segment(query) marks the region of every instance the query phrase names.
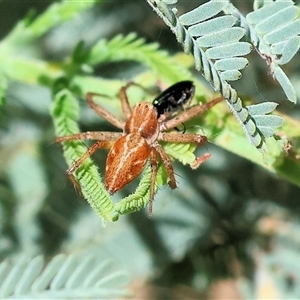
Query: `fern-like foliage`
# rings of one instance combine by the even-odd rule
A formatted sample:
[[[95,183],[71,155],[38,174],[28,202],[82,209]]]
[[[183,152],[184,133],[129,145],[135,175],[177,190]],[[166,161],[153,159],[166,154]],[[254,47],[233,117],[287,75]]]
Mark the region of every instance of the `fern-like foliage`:
[[[139,184],[134,193],[126,197],[119,202],[115,205],[115,209],[118,213],[123,214],[131,213],[139,210],[143,208],[148,205],[150,196],[150,187],[149,189],[151,182],[151,169],[149,166],[144,173],[142,178],[139,183]],[[157,190],[157,185],[156,188]]]
[[[103,62],[132,60],[133,61],[139,62],[147,66],[151,69],[156,71],[159,76],[166,79],[171,82],[175,82],[182,78],[191,78],[191,74],[184,68],[180,68],[178,64],[174,64],[167,52],[159,49],[159,44],[155,43],[147,44],[143,38],[137,38],[137,33],[132,33],[125,36],[123,35],[118,35],[109,41],[105,40],[101,40],[92,47],[86,63],[93,65]]]
[[[3,261],[0,265],[0,298],[3,299],[90,299],[104,299],[129,296],[129,292],[122,287],[128,283],[128,275],[121,271],[114,271],[110,261],[100,261],[94,254],[82,255],[72,255],[68,256],[60,254],[53,258],[46,266],[41,255],[29,260],[21,259],[13,263],[8,260]]]
[[[259,149],[263,150],[265,145],[264,139],[273,135],[276,129],[283,124],[283,118],[276,116],[270,118],[266,114],[271,112],[270,108],[275,109],[276,105],[271,102],[263,106],[259,106],[255,109],[243,106],[242,102],[235,91],[228,82],[234,80],[238,80],[241,76],[241,71],[249,62],[244,56],[251,52],[253,46],[257,46],[261,53],[266,53],[266,60],[269,56],[263,46],[259,49],[260,40],[266,37],[257,33],[256,28],[248,24],[248,20],[228,1],[210,1],[178,17],[175,5],[178,1],[155,0],[146,0],[149,4],[171,29],[176,36],[178,41],[182,44],[185,52],[194,55],[196,69],[202,72],[206,80],[212,84],[216,91],[220,91],[226,100],[230,108],[242,126],[251,143]],[[291,34],[282,29],[280,30],[281,38],[286,42],[278,45],[277,39],[269,40],[269,47],[272,51],[272,63],[274,55],[280,54],[280,60],[276,60],[277,65],[272,64],[271,67],[275,77],[283,87],[289,100],[295,102],[295,94],[287,78],[278,66],[279,62],[288,62],[299,48],[299,29],[298,21],[289,22],[295,19],[295,14],[297,7],[289,10],[290,17],[286,22],[282,22],[277,26],[289,26],[293,29]],[[254,13],[252,20],[264,28],[263,24],[268,28],[272,27],[272,22],[260,24],[266,13],[261,13],[268,8],[262,7]],[[282,14],[281,9],[285,2],[278,1],[281,5],[273,4],[275,8],[271,10],[269,16],[275,13]],[[293,44],[292,51],[286,50],[289,44]],[[292,1],[288,1],[286,7],[291,5]],[[270,33],[271,29],[264,31]]]
[[[106,221],[116,220],[117,216],[114,212],[114,205],[102,182],[97,169],[90,159],[87,159],[75,174],[76,178],[80,183],[82,193],[94,210]],[[77,99],[74,96],[69,90],[63,89],[54,96],[54,101],[51,108],[51,112],[55,128],[55,132],[57,136],[61,136],[68,135],[80,132],[77,124],[79,117],[79,107]],[[84,154],[88,150],[81,141],[72,141],[63,143],[63,150],[68,166],[70,166]]]
[[[80,1],[78,2],[62,1],[59,3],[54,3],[47,8],[43,13],[33,20],[32,18],[32,14],[20,21],[6,38],[5,41],[6,42],[19,44],[29,39],[37,38],[44,34],[48,30],[72,18],[85,9],[87,9],[100,0],[94,0],[90,1]]]
[[[277,1],[275,2],[266,2],[264,6],[257,10],[248,14],[246,18],[248,23],[252,28],[256,35],[252,41],[260,55],[265,59],[269,66],[270,72],[273,76],[281,85],[288,99],[292,102],[296,103],[296,92],[289,79],[279,66],[287,63],[292,59],[299,49],[300,45],[300,28],[299,9],[294,5],[293,1]]]

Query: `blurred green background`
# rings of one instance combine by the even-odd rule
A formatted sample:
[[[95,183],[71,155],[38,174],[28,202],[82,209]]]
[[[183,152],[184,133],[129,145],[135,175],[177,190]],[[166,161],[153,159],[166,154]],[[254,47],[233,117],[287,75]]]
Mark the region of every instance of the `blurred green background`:
[[[132,281],[128,287],[135,292],[134,299],[212,299],[277,298],[300,297],[300,265],[299,260],[300,238],[300,189],[254,164],[211,144],[207,145],[203,151],[212,153],[213,157],[196,171],[174,162],[179,188],[173,191],[166,186],[159,191],[155,198],[153,217],[148,218],[147,209],[121,218],[103,228],[100,219],[85,201],[78,196],[65,174],[66,166],[60,145],[54,143],[55,134],[49,112],[51,92],[47,87],[25,82],[10,80],[0,115],[0,258],[42,255],[49,258],[58,253],[89,253],[94,251],[100,257],[112,259],[119,268],[129,273]],[[25,48],[20,54],[42,60],[58,62],[70,55],[78,42],[84,40],[87,48],[102,38],[110,39],[121,33],[136,32],[148,42],[158,42],[162,48],[173,54],[182,51],[174,36],[145,2],[140,0],[125,1],[103,1],[78,15],[74,18],[48,31]],[[281,103],[278,109],[300,120],[299,103],[294,106],[284,101],[284,94],[276,83],[267,73],[267,68],[253,52],[249,58],[251,66],[244,71],[242,79],[233,85],[240,93],[258,101],[275,101]],[[1,1],[0,5],[1,23],[0,30],[1,40],[9,33],[17,22],[33,11],[39,16],[53,1]],[[144,69],[139,64],[132,62],[99,64],[95,69],[94,75],[128,81]],[[111,129],[105,122],[90,114],[86,104],[82,102],[81,131]],[[300,75],[300,58],[299,53],[285,69],[297,90],[299,99]],[[179,1],[179,13],[186,12],[202,1]],[[251,11],[252,1],[234,1],[238,8],[245,13]],[[106,151],[98,151],[94,158],[100,169],[105,165]],[[120,197],[131,193],[131,188],[126,186]],[[201,78],[197,72],[194,77]]]

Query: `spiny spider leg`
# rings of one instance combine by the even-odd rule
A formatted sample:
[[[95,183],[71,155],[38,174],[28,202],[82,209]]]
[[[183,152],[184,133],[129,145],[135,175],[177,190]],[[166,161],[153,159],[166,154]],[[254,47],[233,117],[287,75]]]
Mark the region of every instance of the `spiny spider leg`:
[[[190,143],[196,143],[199,145],[205,145],[208,141],[206,136],[204,136],[197,134],[191,134],[171,133],[160,133],[160,135],[158,138],[159,140],[167,142]],[[194,162],[190,163],[191,168],[194,169],[198,168],[204,161],[208,160],[211,156],[211,155],[212,154],[206,153],[201,156],[196,158]]]
[[[173,168],[171,160],[164,150],[163,149],[157,142],[154,146],[153,144],[153,146],[159,155],[162,161],[162,162],[166,168],[168,174],[169,180],[168,185],[171,187],[169,188],[175,189],[177,186]]]
[[[217,98],[212,100],[204,104],[199,104],[197,105],[192,107],[181,114],[180,114],[174,118],[169,120],[165,122],[162,122],[160,127],[160,131],[169,130],[167,129],[172,129],[189,120],[196,116],[201,114],[208,110],[218,103],[225,99],[223,97],[219,97]]]
[[[105,95],[97,93],[93,93],[89,92],[86,96],[89,106],[99,115],[106,120],[115,126],[120,129],[123,129],[125,125],[125,122],[120,120],[104,108],[93,101],[93,96],[108,97]]]
[[[132,114],[132,110],[130,106],[127,94],[127,91],[130,86],[135,85],[135,83],[131,82],[130,82],[125,85],[126,86],[121,87],[119,94],[119,97],[121,101],[122,109],[123,112],[127,120]]]
[[[204,162],[212,157],[213,156],[209,153],[205,153],[199,157],[196,158],[195,161],[190,164],[190,166],[192,169],[196,169]]]
[[[83,162],[99,149],[109,149],[111,146],[111,141],[104,140],[102,141],[100,140],[95,143],[90,147],[88,149],[78,160],[76,160],[72,166],[68,168],[66,172],[68,176],[78,192],[82,195],[80,184],[79,184],[74,175],[74,174],[78,168],[82,165]]]
[[[119,139],[123,134],[122,132],[112,132],[92,131],[94,132],[89,131],[88,132],[78,133],[70,135],[63,136],[57,137],[55,139],[56,142],[61,143],[66,141],[77,140],[84,140],[82,139],[89,140],[104,140],[115,141]]]
[[[128,97],[127,95],[127,91],[131,86],[135,86],[138,87],[144,91],[148,93],[150,93],[149,89],[147,89],[139,84],[134,82],[128,82],[125,86],[121,87],[119,94],[119,97],[121,101],[122,106],[122,110],[127,120],[132,114],[132,109],[129,103]]]
[[[156,151],[154,147],[150,153],[150,157],[151,173],[150,190],[149,209],[149,215],[153,214],[152,213],[152,210],[154,198],[155,190],[155,185],[157,173],[157,162]]]
[[[203,145],[207,143],[207,138],[208,137],[197,134],[191,134],[171,133],[166,133],[164,132],[159,134],[158,140],[165,141],[165,142],[192,143],[196,143],[199,145]]]

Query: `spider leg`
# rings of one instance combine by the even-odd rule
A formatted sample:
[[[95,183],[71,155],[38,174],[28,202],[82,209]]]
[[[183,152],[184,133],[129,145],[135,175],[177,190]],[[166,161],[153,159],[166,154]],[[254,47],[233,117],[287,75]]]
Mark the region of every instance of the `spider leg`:
[[[74,174],[79,168],[87,158],[88,158],[95,152],[99,149],[106,148],[110,148],[111,146],[111,141],[105,140],[100,140],[93,144],[79,159],[74,162],[74,164],[67,169],[66,172],[69,178],[75,187],[75,188],[82,196],[81,188],[79,183],[75,177]]]
[[[180,114],[174,118],[169,120],[165,122],[162,122],[160,126],[160,131],[162,131],[174,128],[198,115],[203,113],[211,108],[215,105],[220,102],[225,98],[221,97],[218,97],[204,104],[201,104],[194,106]]]
[[[209,153],[205,153],[199,157],[196,158],[195,161],[190,164],[190,167],[193,169],[197,169],[202,163],[211,158],[212,155]]]
[[[127,90],[128,90],[130,86],[135,85],[137,85],[133,82],[128,82],[125,86],[121,87],[119,94],[120,102],[121,100],[122,110],[127,120],[131,115],[132,113],[132,110],[130,106],[127,94]]]
[[[169,185],[171,189],[175,189],[177,186],[175,178],[174,171],[171,160],[164,150],[163,149],[157,142],[154,146],[153,146],[159,155],[167,171],[169,179],[168,185]]]
[[[199,145],[203,145],[207,143],[207,137],[205,136],[200,135],[196,134],[190,134],[170,133],[160,133],[159,140],[165,141],[167,142],[188,143],[196,143]],[[206,153],[196,158],[194,162],[190,163],[190,167],[193,169],[197,169],[200,165],[211,157],[211,153]]]
[[[191,134],[171,133],[167,133],[163,132],[159,134],[158,139],[158,140],[167,142],[184,143],[196,143],[199,145],[203,145],[207,143],[207,138],[208,137],[197,134]]]
[[[107,96],[102,94],[89,92],[86,96],[89,106],[99,115],[106,120],[118,128],[123,129],[125,125],[125,122],[120,120],[104,108],[93,101],[93,97],[96,96],[107,97]]]
[[[103,140],[115,141],[119,139],[123,134],[124,133],[118,132],[112,132],[92,131],[94,132],[87,131],[89,132],[78,133],[64,136],[56,137],[54,141],[60,143],[73,140],[84,140],[82,139],[89,140],[100,140],[105,141]]]
[[[147,89],[141,85],[137,83],[133,82],[128,82],[125,86],[121,87],[119,94],[119,97],[121,101],[122,109],[122,110],[124,114],[127,119],[131,116],[132,112],[131,106],[130,106],[127,94],[127,90],[132,86],[136,86],[148,93],[151,93],[149,89]]]
[[[152,214],[153,200],[154,202],[155,187],[157,171],[157,160],[155,148],[152,148],[151,152],[150,153],[151,174],[150,192],[149,209],[149,216],[153,215]]]

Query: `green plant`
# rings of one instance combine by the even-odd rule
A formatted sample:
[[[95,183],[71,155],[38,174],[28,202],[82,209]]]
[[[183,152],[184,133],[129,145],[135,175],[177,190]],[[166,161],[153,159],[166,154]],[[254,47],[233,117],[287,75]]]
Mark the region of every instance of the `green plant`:
[[[189,129],[204,133],[212,143],[244,158],[300,186],[299,139],[299,120],[274,111],[277,105],[273,101],[253,105],[253,99],[238,97],[239,89],[233,89],[227,82],[240,79],[242,69],[249,63],[244,56],[255,46],[268,64],[269,70],[280,83],[290,102],[296,103],[296,93],[287,76],[281,71],[281,65],[287,63],[299,50],[299,32],[292,32],[299,24],[298,10],[291,1],[277,1],[274,18],[289,27],[277,36],[285,43],[270,42],[265,44],[265,30],[269,33],[271,24],[258,22],[265,17],[250,13],[246,18],[228,1],[211,1],[202,6],[180,16],[175,15],[177,1],[148,0],[150,5],[173,31],[186,52],[191,52],[193,57],[181,53],[173,55],[161,50],[158,43],[149,43],[134,33],[116,35],[112,38],[100,38],[92,43],[87,39],[69,47],[62,57],[48,58],[39,43],[53,30],[103,1],[58,2],[51,5],[36,18],[30,14],[18,23],[14,28],[0,43],[0,96],[2,127],[5,131],[3,141],[0,191],[2,196],[1,209],[1,232],[11,231],[13,226],[21,249],[31,254],[42,250],[35,243],[42,235],[42,226],[37,222],[40,216],[50,216],[52,222],[46,230],[72,236],[75,245],[68,241],[76,250],[86,244],[92,248],[96,246],[115,251],[118,246],[110,244],[112,240],[122,240],[127,251],[122,258],[123,263],[133,264],[130,259],[132,252],[143,257],[146,243],[154,254],[156,266],[167,269],[168,265],[186,257],[192,261],[200,259],[193,249],[209,249],[220,246],[212,239],[215,224],[224,233],[228,233],[228,219],[233,225],[233,236],[238,235],[240,230],[247,233],[264,210],[253,195],[249,198],[251,183],[247,187],[243,181],[243,194],[230,197],[232,183],[227,185],[223,180],[226,174],[219,168],[216,177],[208,175],[195,177],[177,165],[174,169],[184,172],[184,180],[177,176],[181,184],[176,192],[180,202],[175,202],[175,195],[163,188],[166,184],[166,175],[162,169],[157,178],[157,187],[164,200],[173,197],[167,209],[160,200],[154,203],[154,224],[142,217],[144,212],[129,215],[129,220],[137,226],[134,235],[120,215],[138,211],[147,205],[149,192],[149,173],[147,168],[133,194],[129,195],[134,187],[130,187],[120,194],[122,199],[112,200],[102,184],[102,167],[97,168],[93,160],[87,160],[77,174],[85,197],[103,221],[102,226],[109,221],[120,220],[114,224],[117,234],[106,228],[107,235],[97,227],[101,234],[101,241],[77,240],[80,230],[89,224],[88,220],[75,228],[76,212],[86,209],[75,201],[76,196],[57,186],[68,181],[64,171],[66,167],[61,158],[61,148],[53,143],[54,137],[78,132],[86,127],[90,130],[100,123],[100,128],[108,125],[89,113],[84,97],[90,91],[105,94],[108,98],[98,99],[106,107],[121,116],[118,94],[119,88],[131,79],[146,87],[154,87],[159,80],[168,85],[183,79],[192,79],[196,85],[196,102],[206,102],[213,98],[213,94],[192,71],[195,58],[196,67],[213,86],[216,91],[221,91],[233,113],[233,116],[224,103],[184,125]],[[115,75],[96,77],[92,73],[108,63],[121,64],[125,61],[134,61],[139,65],[129,65],[126,76]],[[196,148],[192,145],[177,145],[167,144],[164,149],[183,163],[188,163],[194,159]],[[202,25],[209,10],[215,27],[221,22],[227,36],[231,36],[234,47],[228,50],[226,58],[218,56],[225,51],[222,36],[212,33],[212,28]],[[86,151],[85,144],[79,141],[64,143],[63,150],[68,166]],[[205,287],[219,276],[204,263],[203,273],[195,271],[193,281],[199,280]],[[26,97],[22,92],[21,84],[28,84],[45,88],[30,105],[32,95]],[[130,100],[132,104],[151,97],[142,90],[133,88],[130,92]],[[18,124],[30,131],[30,142],[23,142],[20,136],[11,133]],[[53,208],[61,205],[68,216],[61,217]],[[14,286],[13,282],[5,286],[5,296],[12,295],[11,291]],[[14,90],[20,90],[21,105],[14,101]],[[10,244],[0,250],[3,257],[11,253]],[[211,164],[221,164],[218,155],[214,155]],[[95,234],[93,225],[89,225],[88,238]],[[242,246],[237,252],[240,257],[247,256]],[[241,173],[251,170],[252,165],[246,163]],[[262,6],[263,1],[255,1],[256,10]],[[25,121],[21,118],[26,111],[30,117]],[[52,103],[47,103],[47,97],[50,90]],[[45,251],[53,255],[59,246],[54,249]],[[55,129],[49,119],[49,106]],[[46,241],[51,236],[44,233],[42,239]],[[229,23],[236,22],[234,26],[229,25],[225,28],[224,21]],[[73,247],[59,249],[73,252]],[[148,266],[147,275],[154,271]],[[275,205],[266,205],[271,211]],[[57,202],[51,207],[49,200]],[[250,181],[256,174],[244,180]],[[270,184],[260,188],[267,190]],[[205,30],[206,34],[202,35],[199,30]],[[255,244],[249,236],[250,245]],[[233,160],[224,159],[234,165]],[[32,123],[39,124],[32,129]],[[147,241],[147,232],[151,237]],[[284,276],[279,281],[284,282]]]
[[[263,152],[263,156],[250,150],[243,140],[239,141],[239,127],[232,125],[232,119],[226,117],[218,130],[218,137],[210,139],[224,147],[229,135],[233,145],[226,144],[226,148],[235,153],[250,153],[250,159],[298,184],[298,173],[292,174],[284,166],[289,164],[294,155],[285,155],[281,149],[287,141],[273,139],[277,127],[282,126],[283,120],[280,116],[268,115],[276,108],[277,104],[269,102],[244,107],[235,90],[227,82],[237,80],[241,74],[239,70],[246,66],[247,60],[240,56],[250,53],[251,43],[259,49],[260,53],[271,60],[270,69],[274,76],[280,81],[290,100],[295,102],[295,93],[290,82],[282,79],[279,64],[288,62],[293,55],[281,46],[281,53],[275,55],[273,49],[277,44],[262,45],[264,35],[259,35],[252,24],[253,22],[260,23],[264,16],[257,14],[247,21],[241,14],[233,16],[238,11],[228,2],[210,2],[178,18],[168,6],[168,2],[160,1],[149,1],[175,33],[179,42],[183,43],[186,52],[193,52],[197,69],[203,71],[206,79],[212,83],[216,90],[220,90],[234,114],[242,126],[249,140]],[[88,8],[92,3],[71,5],[65,2],[51,6],[42,16],[33,21],[23,20],[2,43],[1,51],[2,61],[6,55],[6,64],[2,65],[3,73],[2,84],[4,88],[7,76],[17,79],[45,83],[52,88],[54,100],[52,110],[57,136],[80,132],[76,124],[79,117],[79,107],[73,95],[84,96],[87,91],[100,92],[109,95],[117,93],[120,85],[110,79],[111,85],[105,80],[90,78],[86,72],[96,65],[104,62],[115,61],[133,60],[148,66],[151,70],[152,82],[159,79],[168,82],[177,81],[183,78],[192,78],[186,67],[177,63],[165,52],[158,50],[158,44],[146,45],[143,39],[138,39],[136,35],[118,36],[109,41],[102,39],[89,50],[85,49],[84,44],[80,41],[71,56],[59,63],[52,63],[41,61],[29,61],[14,55],[13,49],[19,45],[28,43],[45,32],[41,28],[53,26],[70,18],[83,8]],[[113,209],[114,205],[101,183],[96,169],[89,159],[81,170],[84,175],[77,174],[85,197],[100,216],[109,221],[118,219],[118,213]],[[84,149],[80,142],[64,145],[64,153],[69,165],[84,153]],[[204,129],[214,130],[215,118],[207,116]],[[227,13],[224,24],[224,17],[213,18],[213,22],[205,22],[205,15],[212,16],[222,12]],[[188,151],[185,147],[177,156],[189,156],[194,149]],[[294,19],[296,8],[289,3],[286,7],[292,8],[291,14]],[[279,14],[284,5],[277,5],[273,12]],[[220,34],[216,30],[219,21],[223,28]],[[223,106],[217,114],[226,116]],[[14,72],[22,67],[24,74]],[[249,36],[248,41],[239,41],[243,37]],[[143,85],[149,85],[151,80],[144,80]],[[298,41],[297,36],[292,34],[291,39]],[[142,201],[140,208],[147,204],[147,201]],[[240,26],[233,26],[237,21],[238,16]],[[53,19],[54,13],[61,17]],[[264,32],[269,32],[267,25]],[[280,55],[281,61],[275,60]],[[229,35],[231,43],[227,44]],[[227,36],[224,41],[221,36]],[[98,87],[93,87],[96,81]],[[196,121],[191,125],[197,125]]]
[[[43,258],[39,256],[27,261],[21,260],[14,262],[5,261],[0,264],[1,274],[1,283],[0,297],[4,299],[12,296],[26,298],[55,298],[59,299],[67,297],[76,298],[111,298],[119,296],[127,297],[131,294],[121,287],[128,283],[128,275],[119,271],[114,271],[111,262],[107,260],[102,261],[98,259],[95,254],[83,255],[72,255],[68,256],[61,254],[56,256],[44,266]]]

